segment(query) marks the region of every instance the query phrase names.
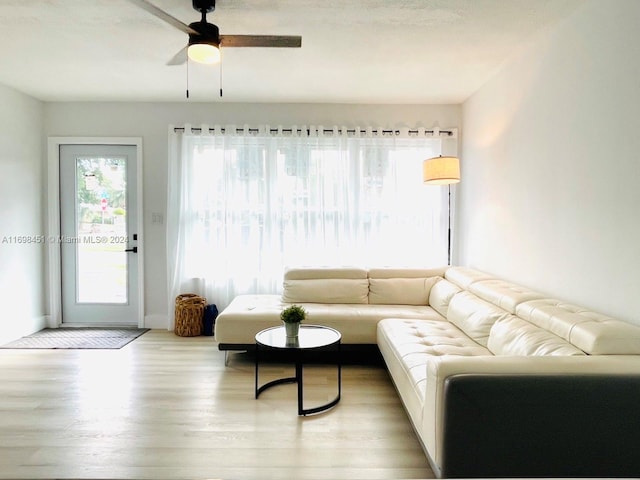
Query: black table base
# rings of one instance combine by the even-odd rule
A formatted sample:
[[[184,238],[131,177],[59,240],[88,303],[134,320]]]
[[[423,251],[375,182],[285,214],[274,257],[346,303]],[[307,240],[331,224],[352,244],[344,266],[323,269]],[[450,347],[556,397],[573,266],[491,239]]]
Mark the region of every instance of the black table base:
[[[326,411],[332,408],[340,401],[341,395],[341,346],[339,342],[336,349],[337,355],[337,396],[328,403],[311,408],[305,409],[303,403],[304,396],[303,377],[304,351],[298,350],[294,350],[295,358],[295,376],[277,379],[266,383],[263,385],[259,386],[259,372],[260,350],[270,348],[256,344],[255,355],[255,398],[257,399],[262,392],[271,387],[278,385],[290,383],[297,383],[298,415],[303,416],[310,415]]]

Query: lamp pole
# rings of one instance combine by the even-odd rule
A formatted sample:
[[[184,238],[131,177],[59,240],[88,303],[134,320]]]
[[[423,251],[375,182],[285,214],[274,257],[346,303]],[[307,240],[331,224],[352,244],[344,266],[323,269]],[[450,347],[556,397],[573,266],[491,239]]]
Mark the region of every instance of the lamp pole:
[[[460,182],[460,175],[459,158],[450,156],[438,156],[423,161],[423,181],[425,184],[438,185],[448,185],[448,217],[447,240],[447,264],[451,266],[451,184]]]
[[[448,239],[447,248],[447,265],[451,266],[451,184],[448,184],[448,230],[447,241]]]

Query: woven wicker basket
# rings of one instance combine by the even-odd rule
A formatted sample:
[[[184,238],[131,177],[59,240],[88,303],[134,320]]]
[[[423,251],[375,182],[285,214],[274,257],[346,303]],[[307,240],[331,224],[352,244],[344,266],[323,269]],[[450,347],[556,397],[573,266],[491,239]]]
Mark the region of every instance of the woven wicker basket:
[[[196,294],[182,294],[176,297],[175,306],[175,326],[174,333],[179,336],[188,337],[201,335],[203,330],[203,316],[206,303],[206,299]]]

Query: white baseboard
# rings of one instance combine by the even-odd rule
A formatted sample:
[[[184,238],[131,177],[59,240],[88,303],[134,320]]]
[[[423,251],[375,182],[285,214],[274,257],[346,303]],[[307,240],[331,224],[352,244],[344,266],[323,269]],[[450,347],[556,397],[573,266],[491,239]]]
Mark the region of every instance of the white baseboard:
[[[4,324],[3,329],[0,333],[0,344],[4,344],[31,334],[48,327],[48,316],[42,316],[6,324]]]
[[[144,316],[144,328],[159,329],[164,329],[169,330],[169,321],[167,315],[159,314],[152,314]]]

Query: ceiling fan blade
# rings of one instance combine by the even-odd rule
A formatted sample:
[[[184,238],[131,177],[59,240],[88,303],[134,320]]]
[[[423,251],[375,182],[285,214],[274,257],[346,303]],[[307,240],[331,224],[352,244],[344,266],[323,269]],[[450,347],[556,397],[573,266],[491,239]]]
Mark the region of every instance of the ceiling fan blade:
[[[265,47],[300,48],[302,43],[302,37],[298,36],[282,36],[260,35],[220,35],[220,45],[223,47]]]
[[[180,65],[184,64],[187,60],[187,54],[188,46],[186,46],[183,48],[174,55],[167,63],[168,66],[173,66]]]
[[[187,34],[197,34],[199,33],[188,25],[184,23],[172,16],[162,10],[146,0],[130,0],[128,1],[145,10],[153,15]]]

